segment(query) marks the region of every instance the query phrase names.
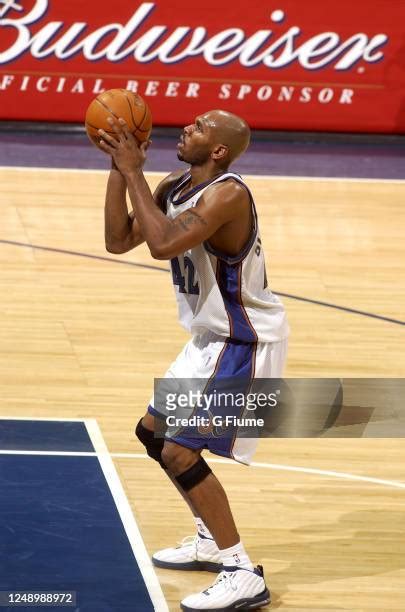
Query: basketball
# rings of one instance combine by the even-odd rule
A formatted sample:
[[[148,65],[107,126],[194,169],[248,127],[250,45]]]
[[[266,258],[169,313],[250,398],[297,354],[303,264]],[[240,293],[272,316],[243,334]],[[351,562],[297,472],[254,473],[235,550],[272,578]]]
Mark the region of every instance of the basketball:
[[[140,144],[149,139],[152,127],[152,116],[149,107],[140,95],[124,89],[112,89],[102,93],[90,103],[85,116],[85,125],[87,134],[92,143],[99,148],[100,136],[97,130],[102,129],[109,134],[116,136],[111,126],[107,120],[110,116],[115,119],[122,118],[126,121],[129,129]]]

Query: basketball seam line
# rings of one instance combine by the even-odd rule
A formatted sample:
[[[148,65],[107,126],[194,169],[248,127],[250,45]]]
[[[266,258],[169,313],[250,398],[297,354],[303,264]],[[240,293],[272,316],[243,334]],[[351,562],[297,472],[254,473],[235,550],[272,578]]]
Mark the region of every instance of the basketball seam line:
[[[147,129],[143,129],[140,127],[145,119],[146,117],[147,112],[148,108],[146,102],[144,102],[145,105],[144,110],[144,114],[141,121],[138,126],[135,121],[133,114],[132,108],[131,106],[130,101],[126,92],[126,90],[124,90],[124,94],[127,100],[129,108],[130,108],[131,117],[134,125],[135,126],[137,131],[142,132],[148,132],[149,128]]]
[[[87,121],[86,120],[86,125],[98,131],[100,128],[97,127]],[[103,128],[104,132],[108,133],[109,134],[114,135],[115,133],[114,131],[110,131]]]
[[[130,102],[130,101],[126,93],[124,93],[125,98],[127,101],[129,107],[130,113],[132,119],[133,125],[134,125],[137,130],[138,128],[138,126],[136,122],[134,117],[132,108]],[[140,124],[142,124],[143,118],[141,122]],[[145,108],[146,110],[146,107]]]
[[[97,97],[95,101],[111,113],[116,120],[120,119],[119,118],[112,110],[112,109],[103,102],[102,102]]]

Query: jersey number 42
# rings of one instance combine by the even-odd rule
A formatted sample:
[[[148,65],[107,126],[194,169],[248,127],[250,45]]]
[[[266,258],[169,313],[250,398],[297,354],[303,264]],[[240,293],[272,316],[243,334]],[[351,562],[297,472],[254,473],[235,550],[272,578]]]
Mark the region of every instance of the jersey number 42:
[[[185,256],[182,259],[183,266],[182,267],[178,257],[171,259],[171,267],[173,282],[174,284],[179,286],[179,292],[190,294],[199,294],[199,287],[198,283],[195,279],[195,269],[192,261],[189,257]]]

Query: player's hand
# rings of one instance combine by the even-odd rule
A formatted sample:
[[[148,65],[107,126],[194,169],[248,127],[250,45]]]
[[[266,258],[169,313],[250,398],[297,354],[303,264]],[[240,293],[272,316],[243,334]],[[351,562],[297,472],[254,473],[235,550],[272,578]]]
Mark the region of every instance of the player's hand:
[[[101,129],[98,131],[100,138],[100,146],[104,151],[112,156],[113,161],[124,176],[135,169],[141,169],[145,163],[146,157],[146,152],[151,143],[150,140],[140,144],[129,130],[125,120],[121,118],[116,122],[111,118],[107,119],[115,134],[114,136]]]

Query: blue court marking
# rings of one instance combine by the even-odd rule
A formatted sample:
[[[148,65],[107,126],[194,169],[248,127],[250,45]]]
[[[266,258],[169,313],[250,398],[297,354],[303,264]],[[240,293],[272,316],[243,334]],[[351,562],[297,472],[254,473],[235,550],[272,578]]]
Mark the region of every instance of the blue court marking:
[[[38,421],[6,420],[0,419],[0,450],[25,450],[76,452],[96,452],[87,431],[82,422],[54,421]]]
[[[103,261],[141,268],[144,268],[167,273],[171,271],[167,268],[151,265],[138,263],[126,260],[100,256],[74,251],[25,243],[3,239],[0,239],[0,243],[46,251],[70,255],[80,257]],[[321,306],[363,316],[395,324],[405,326],[405,321],[369,312],[338,305],[313,299],[273,290],[275,294],[286,298],[309,303]]]
[[[2,500],[0,506],[0,591],[77,591],[77,605],[65,609],[77,612],[153,612],[154,607],[122,522],[114,499],[97,456],[92,454],[85,456],[71,456],[15,454],[7,450],[5,454],[0,454],[0,483]],[[59,451],[73,445],[63,437],[67,431],[60,428],[58,422],[38,422],[39,427],[35,433],[32,421],[5,420],[1,424],[5,430],[10,423],[9,435],[5,437],[7,447],[14,431],[17,445],[26,436],[30,427],[33,436],[46,445],[46,427],[51,427],[48,431],[52,447],[59,439]],[[61,607],[18,607],[25,612],[52,610],[57,612]],[[78,447],[83,447],[85,423],[73,423],[84,430],[81,434],[74,428],[78,436]],[[0,607],[6,612],[13,612],[14,607]],[[24,435],[18,434],[18,422]],[[0,443],[0,451],[5,449]]]

